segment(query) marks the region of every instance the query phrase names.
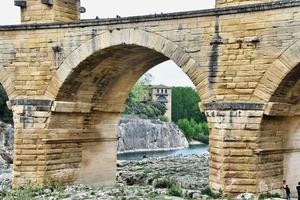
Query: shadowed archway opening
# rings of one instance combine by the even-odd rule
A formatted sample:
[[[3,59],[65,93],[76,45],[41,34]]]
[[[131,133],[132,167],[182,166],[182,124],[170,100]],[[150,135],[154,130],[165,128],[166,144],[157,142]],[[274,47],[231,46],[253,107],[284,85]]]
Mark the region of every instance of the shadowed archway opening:
[[[6,92],[3,86],[0,83],[0,165],[8,164],[12,164],[13,160],[12,161],[13,143],[14,134],[13,127],[14,129],[13,120],[13,116],[12,112],[8,107],[6,102],[8,101],[8,97]],[[6,172],[2,170],[0,166],[0,168],[0,174]],[[9,168],[5,171],[10,170]]]
[[[264,170],[261,176],[262,181],[270,186],[275,188],[281,185],[285,184],[289,185],[293,197],[297,197],[296,186],[300,180],[300,171],[297,169],[300,164],[300,107],[300,64],[292,69],[281,82],[270,99],[270,101],[273,105],[273,114],[271,111],[271,116],[264,116],[261,127],[261,134],[259,138],[259,148],[262,149],[260,160],[263,167],[264,165]]]
[[[169,59],[167,56],[152,49],[136,45],[127,45],[123,44],[106,48],[95,52],[80,63],[65,80],[59,90],[55,100],[57,102],[71,102],[75,105],[87,106],[88,111],[64,112],[53,112],[50,117],[47,129],[52,130],[66,130],[64,131],[53,131],[52,137],[77,138],[74,142],[70,141],[67,148],[77,148],[78,150],[75,156],[79,158],[76,163],[66,163],[68,172],[74,175],[71,181],[77,183],[101,185],[109,185],[115,183],[116,169],[117,143],[117,130],[121,114],[125,109],[125,102],[133,86],[143,74],[153,67]],[[50,178],[56,176],[59,172],[53,171],[49,174]]]

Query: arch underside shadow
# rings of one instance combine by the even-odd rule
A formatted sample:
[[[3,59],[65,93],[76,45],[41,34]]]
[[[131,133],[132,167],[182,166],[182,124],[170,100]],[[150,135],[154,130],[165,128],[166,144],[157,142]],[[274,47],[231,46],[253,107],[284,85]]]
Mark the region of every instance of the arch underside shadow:
[[[264,75],[260,81],[253,94],[257,98],[264,101],[264,102],[268,102],[273,101],[276,96],[280,95],[280,92],[283,88],[283,83],[288,84],[287,81],[291,82],[290,83],[299,77],[298,66],[300,63],[300,40],[292,45],[283,52],[279,56],[272,64],[270,68],[264,73]],[[292,80],[287,80],[290,78]]]
[[[300,90],[300,64],[298,64],[284,77],[273,94],[270,98],[270,103],[280,105],[280,109],[284,111],[284,115],[279,112],[271,116],[264,115],[261,125],[261,129],[258,144],[259,148],[266,152],[260,156],[260,164],[261,168],[260,183],[262,185],[268,185],[266,191],[273,187],[274,188],[279,188],[283,180],[286,180],[286,184],[291,188],[292,196],[296,198],[297,194],[295,188],[300,179],[300,172],[298,169],[300,162]]]
[[[165,56],[147,48],[134,45],[119,45],[106,49],[102,50],[91,56],[86,60],[82,62],[66,80],[59,92],[56,99],[58,101],[79,101],[88,103],[92,102],[94,107],[106,109],[101,103],[106,105],[111,104],[112,106],[124,104],[129,92],[138,79],[147,71],[154,66],[169,59]]]
[[[9,99],[13,99],[15,95],[14,92],[15,90],[13,82],[14,78],[14,76],[12,74],[8,73],[6,69],[4,69],[6,68],[0,65],[0,83],[6,92]]]

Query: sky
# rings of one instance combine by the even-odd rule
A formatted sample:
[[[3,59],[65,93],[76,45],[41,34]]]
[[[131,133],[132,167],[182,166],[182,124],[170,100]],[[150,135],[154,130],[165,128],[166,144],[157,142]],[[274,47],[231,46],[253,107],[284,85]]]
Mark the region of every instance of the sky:
[[[161,12],[165,13],[196,10],[213,8],[215,4],[215,0],[110,0],[106,1],[96,0],[81,0],[81,5],[87,9],[86,13],[81,15],[81,19],[93,19],[97,16],[100,18],[113,18],[117,15],[122,17],[131,16],[152,14]],[[152,68],[149,72],[152,74],[153,78],[152,84],[164,84],[170,86],[189,86],[194,87],[191,81],[173,61],[166,61]],[[20,24],[20,11],[19,7],[14,6],[14,0],[1,0],[0,11],[0,25]]]

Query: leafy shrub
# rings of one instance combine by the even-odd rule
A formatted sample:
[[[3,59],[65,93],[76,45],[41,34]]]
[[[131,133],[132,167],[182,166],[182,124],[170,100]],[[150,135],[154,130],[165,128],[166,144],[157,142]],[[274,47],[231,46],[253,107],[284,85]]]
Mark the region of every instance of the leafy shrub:
[[[141,118],[158,118],[164,115],[166,111],[167,108],[166,108],[165,104],[158,102],[150,102],[152,101],[146,102],[138,102],[134,101],[131,99],[127,99],[125,110],[124,114],[137,116]]]
[[[213,199],[217,199],[222,197],[223,196],[222,193],[223,193],[222,190],[218,190],[220,191],[217,193],[213,192],[210,188],[211,187],[206,186],[208,187],[205,187],[205,188],[201,190],[201,193],[204,195],[206,195],[213,198]]]
[[[209,135],[207,123],[197,123],[195,120],[181,119],[179,120],[178,120],[177,124],[181,130],[182,130],[186,137],[188,141],[195,140],[200,141],[206,144],[208,144],[208,135]]]
[[[266,192],[268,193],[263,193],[259,195],[259,200],[267,199],[272,198],[280,198],[280,195],[277,193],[272,193]]]
[[[169,180],[167,180],[163,179],[165,180],[160,180],[155,182],[154,187],[155,188],[171,188],[172,185],[175,185],[175,183]]]
[[[159,117],[160,121],[166,122],[170,122],[169,121],[168,117],[164,116],[161,116]]]
[[[182,197],[183,196],[183,192],[182,190],[178,185],[175,184],[171,185],[171,186],[168,191],[168,194],[174,196]]]

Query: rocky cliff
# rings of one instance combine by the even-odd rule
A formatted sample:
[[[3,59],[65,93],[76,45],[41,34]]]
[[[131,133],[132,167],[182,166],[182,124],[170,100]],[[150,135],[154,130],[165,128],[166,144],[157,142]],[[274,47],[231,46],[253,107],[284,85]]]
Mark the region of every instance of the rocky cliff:
[[[131,152],[144,151],[167,150],[171,150],[176,149],[183,148],[188,146],[188,142],[184,135],[175,123],[169,122],[162,122],[159,120],[155,120],[132,118],[125,118],[120,121],[118,133],[119,139],[118,148],[118,152]]]

